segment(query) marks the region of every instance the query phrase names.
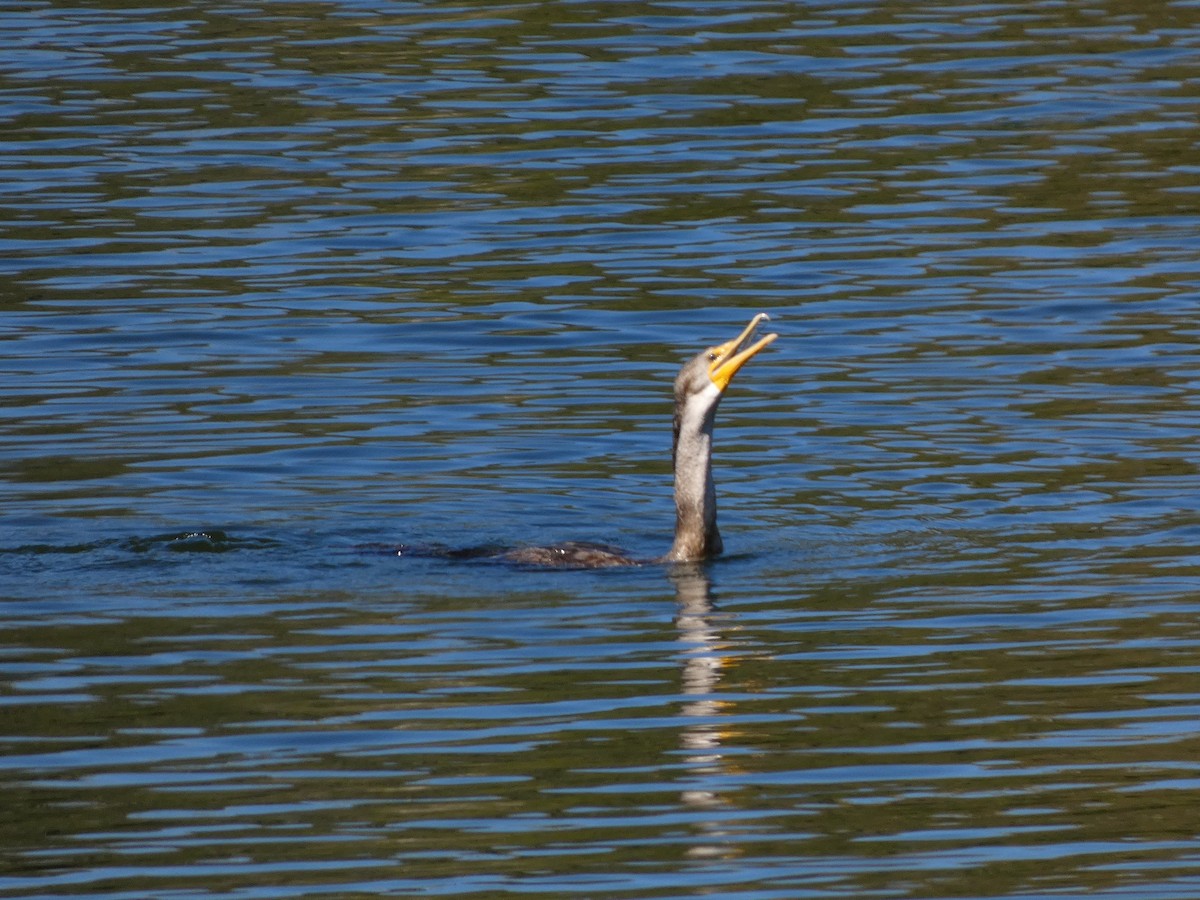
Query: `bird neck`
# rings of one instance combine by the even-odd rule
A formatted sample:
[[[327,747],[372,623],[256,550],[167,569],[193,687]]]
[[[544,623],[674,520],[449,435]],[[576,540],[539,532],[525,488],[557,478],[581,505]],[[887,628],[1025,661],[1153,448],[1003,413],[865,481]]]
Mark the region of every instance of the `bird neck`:
[[[720,392],[714,384],[709,391],[699,395],[692,395],[676,407],[674,447],[674,490],[676,510],[676,525],[674,542],[664,561],[670,562],[700,560],[717,555],[722,551],[722,542],[717,525],[716,493],[712,473],[712,444],[713,426]]]

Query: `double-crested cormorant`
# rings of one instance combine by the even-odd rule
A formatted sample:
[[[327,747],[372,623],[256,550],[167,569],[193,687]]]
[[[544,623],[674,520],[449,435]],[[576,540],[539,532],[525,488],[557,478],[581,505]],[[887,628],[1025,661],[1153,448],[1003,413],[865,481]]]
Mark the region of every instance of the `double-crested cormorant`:
[[[712,436],[716,411],[724,391],[734,376],[746,362],[778,337],[773,332],[754,341],[756,328],[769,316],[761,313],[756,315],[738,337],[724,344],[705,350],[684,365],[675,381],[674,439],[673,454],[676,521],[674,541],[670,550],[659,562],[672,563],[704,560],[722,553],[722,540],[717,527],[716,496],[712,470]],[[502,554],[504,559],[526,565],[583,568],[635,565],[639,562],[608,547],[573,542],[555,546],[519,548]]]

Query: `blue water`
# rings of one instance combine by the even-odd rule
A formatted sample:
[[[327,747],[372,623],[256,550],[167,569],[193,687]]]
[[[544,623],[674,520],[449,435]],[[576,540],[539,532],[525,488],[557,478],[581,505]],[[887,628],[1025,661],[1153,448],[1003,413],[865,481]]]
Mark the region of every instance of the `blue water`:
[[[560,3],[66,4],[48,0],[0,12],[0,792],[0,898],[246,898],[458,895],[789,898],[1193,897],[1200,893],[1196,758],[1200,470],[1195,461],[1200,233],[1195,85],[1200,25],[1193,3],[1124,4]],[[586,539],[652,558],[670,546],[670,382],[686,358],[733,335],[759,310],[781,337],[738,375],[718,414],[716,471],[727,554],[703,568],[544,571],[452,551]]]

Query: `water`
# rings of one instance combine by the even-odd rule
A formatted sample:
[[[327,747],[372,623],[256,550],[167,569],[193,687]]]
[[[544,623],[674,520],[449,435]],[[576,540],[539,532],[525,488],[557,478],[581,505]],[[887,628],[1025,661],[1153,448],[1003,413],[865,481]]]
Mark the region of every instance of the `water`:
[[[1197,284],[1200,280],[1196,92],[1200,29],[1196,4],[556,3],[64,4],[15,3],[0,14],[0,339],[1,746],[0,897],[245,898],[461,895],[786,898],[1193,897],[1200,893],[1197,643]],[[390,551],[594,539],[651,557],[669,546],[669,381],[687,356],[729,336],[761,309],[782,337],[738,376],[719,412],[717,473],[727,556],[704,568],[555,572]]]

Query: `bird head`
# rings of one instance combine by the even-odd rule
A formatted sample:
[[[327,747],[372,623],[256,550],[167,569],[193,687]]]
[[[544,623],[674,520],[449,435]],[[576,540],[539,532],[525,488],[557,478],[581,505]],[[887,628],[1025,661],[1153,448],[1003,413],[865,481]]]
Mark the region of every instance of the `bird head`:
[[[770,318],[764,313],[758,313],[737,337],[723,344],[704,350],[683,367],[675,383],[676,400],[682,400],[693,394],[711,393],[714,400],[720,396],[743,365],[778,337],[776,333],[769,333],[755,340],[755,334],[759,324]]]

